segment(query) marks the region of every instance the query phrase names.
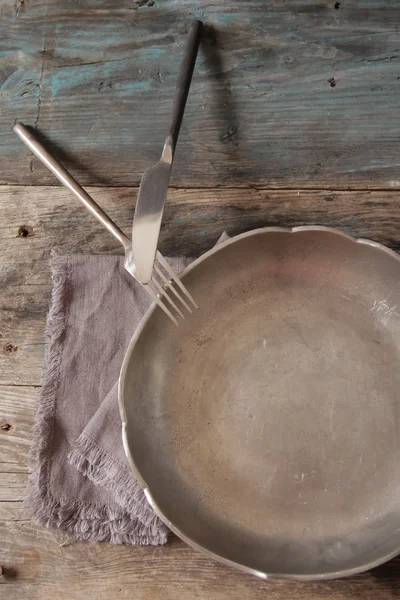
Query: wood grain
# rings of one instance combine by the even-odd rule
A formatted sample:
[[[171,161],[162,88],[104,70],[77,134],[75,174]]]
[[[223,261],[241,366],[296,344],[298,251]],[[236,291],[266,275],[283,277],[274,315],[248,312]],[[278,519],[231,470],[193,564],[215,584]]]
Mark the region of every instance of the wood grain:
[[[10,501],[0,501],[0,522],[19,521],[26,521],[26,516],[23,505],[23,501],[14,500]]]
[[[25,492],[27,480],[27,474],[23,473],[6,473],[0,472],[0,502],[23,501],[25,496]]]
[[[337,600],[371,599],[378,598],[383,600],[398,597],[399,589],[398,578],[399,558],[366,574],[339,581],[302,584],[290,582],[264,582],[229,569],[196,553],[174,537],[166,547],[150,548],[112,546],[104,544],[74,543],[70,545],[57,533],[37,529],[28,522],[9,521],[0,526],[0,563],[5,567],[7,600],[17,600],[28,597],[32,600],[44,600],[55,597],[65,600],[88,598],[107,600],[111,598],[143,600],[174,600],[178,597],[183,600],[202,599],[223,600],[263,600],[267,598],[271,600],[306,598],[310,600],[325,598]]]
[[[57,187],[42,187],[2,186],[0,190],[0,210],[3,217],[0,223],[0,274],[3,284],[0,290],[0,384],[39,385],[43,353],[45,316],[49,306],[51,286],[48,260],[50,249],[56,247],[62,252],[105,253],[121,253],[119,245],[65,189]],[[352,235],[374,239],[396,250],[400,249],[398,234],[400,226],[399,195],[395,192],[359,192],[251,190],[239,189],[194,189],[170,190],[161,236],[161,251],[167,255],[181,254],[198,255],[212,246],[224,230],[231,235],[261,226],[292,226],[318,224],[337,227]],[[89,188],[89,190],[111,217],[129,234],[137,191],[133,188]]]
[[[32,126],[52,142],[50,146],[84,184],[136,186],[144,169],[158,160],[166,132],[188,22],[195,17],[203,20],[206,27],[178,146],[172,181],[173,186],[198,187],[233,186],[337,188],[398,188],[400,184],[399,168],[400,101],[398,4],[390,0],[340,2],[332,0],[277,0],[267,3],[260,0],[217,2],[206,0],[85,0],[73,5],[64,0],[1,0],[2,32],[0,63],[0,182],[26,184],[51,184],[55,180],[10,131],[16,117]]]
[[[31,444],[32,430],[32,425],[35,411],[37,388],[19,386],[0,386],[0,473],[11,472],[26,473],[28,468],[27,457]]]

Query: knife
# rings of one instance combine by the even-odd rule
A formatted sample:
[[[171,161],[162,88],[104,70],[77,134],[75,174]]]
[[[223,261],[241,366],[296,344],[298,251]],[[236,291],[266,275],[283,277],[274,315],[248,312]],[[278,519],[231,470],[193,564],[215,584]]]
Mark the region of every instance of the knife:
[[[132,246],[133,256],[136,267],[136,277],[143,284],[149,283],[151,279],[157,248],[162,218],[176,145],[182,121],[199,45],[202,26],[202,21],[193,21],[189,29],[184,56],[181,64],[167,137],[165,141],[161,157],[157,164],[145,170],[141,182],[135,210],[132,232]]]

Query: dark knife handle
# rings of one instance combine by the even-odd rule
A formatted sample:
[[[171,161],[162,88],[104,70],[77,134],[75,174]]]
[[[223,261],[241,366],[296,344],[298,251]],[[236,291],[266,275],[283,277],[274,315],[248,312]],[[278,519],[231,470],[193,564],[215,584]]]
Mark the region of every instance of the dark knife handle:
[[[184,56],[181,65],[177,82],[175,95],[169,128],[169,135],[172,138],[173,150],[175,149],[183,117],[190,86],[199,46],[202,27],[202,22],[197,20],[192,22],[188,31]]]

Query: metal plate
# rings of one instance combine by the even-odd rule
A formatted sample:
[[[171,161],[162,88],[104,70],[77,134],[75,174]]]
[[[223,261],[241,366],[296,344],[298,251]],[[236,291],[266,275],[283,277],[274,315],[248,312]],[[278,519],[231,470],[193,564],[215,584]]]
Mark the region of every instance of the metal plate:
[[[397,255],[384,247],[323,228],[271,229],[267,228],[236,237],[207,253],[187,269],[182,279],[201,309],[177,328],[156,307],[150,310],[131,343],[121,372],[120,393],[124,443],[133,468],[158,514],[183,540],[221,560],[262,577],[284,577],[307,579],[348,575],[383,562],[400,551],[400,261]]]

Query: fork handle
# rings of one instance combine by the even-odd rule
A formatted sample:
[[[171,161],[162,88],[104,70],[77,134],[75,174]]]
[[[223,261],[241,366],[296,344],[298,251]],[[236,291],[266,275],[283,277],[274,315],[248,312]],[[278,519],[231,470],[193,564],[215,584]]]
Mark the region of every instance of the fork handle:
[[[180,69],[176,87],[176,91],[173,104],[171,118],[169,126],[169,136],[172,142],[173,152],[175,149],[183,117],[192,77],[193,72],[198,52],[202,27],[202,22],[198,20],[192,22],[188,32],[185,50]]]
[[[50,154],[27,128],[22,123],[17,122],[13,129],[14,131],[26,145],[56,177],[59,181],[77,197],[80,201],[95,217],[122,245],[125,251],[131,250],[131,243],[125,235],[100,207],[94,200],[80,185],[66,169]]]

